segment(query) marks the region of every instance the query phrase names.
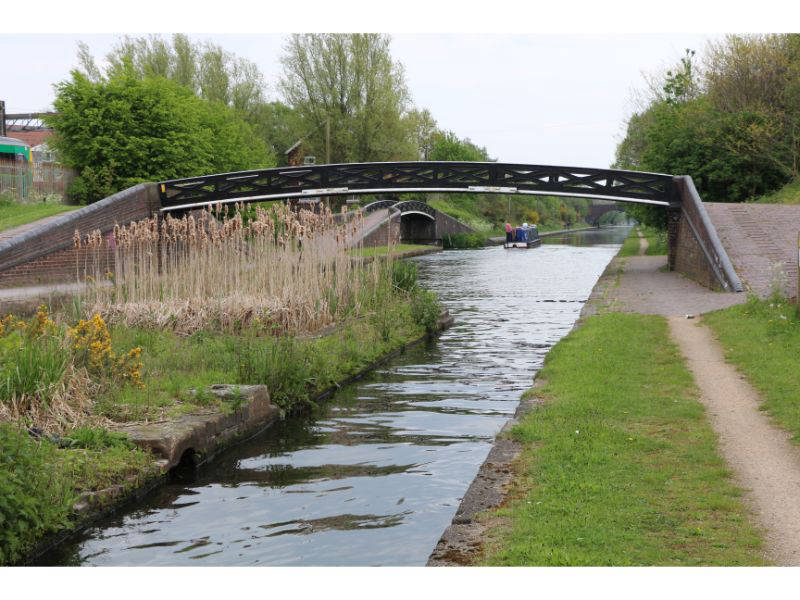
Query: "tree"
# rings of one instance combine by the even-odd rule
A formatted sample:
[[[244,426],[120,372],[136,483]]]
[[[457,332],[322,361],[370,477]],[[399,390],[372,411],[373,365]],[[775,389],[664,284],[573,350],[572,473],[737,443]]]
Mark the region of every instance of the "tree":
[[[798,174],[800,153],[800,35],[729,36],[719,43],[711,44],[707,50],[702,71],[695,67],[693,52],[688,50],[678,65],[660,78],[648,78],[651,92],[649,102],[629,119],[625,137],[617,147],[615,166],[621,168],[691,175],[703,200],[740,202],[776,189]],[[665,224],[663,210],[637,207],[630,210],[631,214],[643,222]],[[656,80],[660,82],[660,90],[654,94]]]
[[[71,196],[82,202],[92,202],[140,181],[153,181],[269,166],[275,162],[264,145],[235,111],[222,105],[202,100],[177,83],[158,77],[140,79],[123,66],[110,77],[96,82],[75,70],[69,79],[56,85],[55,114],[47,117],[48,124],[55,128],[52,144],[67,164],[79,172],[70,189]]]
[[[437,124],[428,109],[419,110],[413,109],[406,114],[405,119],[414,143],[419,151],[419,158],[422,160],[430,160],[430,155],[433,149],[435,138],[438,132]]]
[[[264,103],[254,108],[252,123],[254,132],[266,142],[279,164],[286,165],[286,160],[285,152],[297,141],[305,135],[306,131],[305,127],[296,111],[282,102],[274,101],[275,102]]]
[[[174,34],[171,44],[157,35],[138,38],[124,36],[106,57],[109,65],[106,71],[106,77],[126,71],[138,78],[163,77],[177,82],[202,98],[227,105],[249,116],[255,107],[263,103],[266,86],[263,76],[255,63],[225,50],[220,46],[209,41],[194,43],[184,34]],[[94,61],[89,62],[81,59],[85,74],[89,74]]]
[[[419,155],[404,117],[409,107],[409,94],[405,83],[402,65],[391,58],[389,36],[380,34],[294,34],[289,39],[282,57],[283,75],[278,85],[287,104],[293,108],[308,128],[307,140],[318,156],[326,156],[326,123],[330,128],[330,158],[332,162],[358,162],[415,159]]]
[[[489,158],[488,153],[485,147],[480,147],[475,144],[468,138],[462,140],[454,133],[450,131],[440,132],[435,133],[432,137],[431,149],[429,153],[429,160],[436,161],[463,161],[480,162],[493,161],[494,159]]]

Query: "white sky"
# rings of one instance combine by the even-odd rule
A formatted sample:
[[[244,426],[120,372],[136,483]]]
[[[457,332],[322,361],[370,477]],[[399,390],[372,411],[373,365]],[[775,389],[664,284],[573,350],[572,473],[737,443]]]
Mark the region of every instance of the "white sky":
[[[643,86],[642,72],[654,71],[678,60],[687,46],[701,51],[709,37],[701,35],[614,35],[602,36],[527,34],[394,34],[391,54],[406,68],[406,77],[415,105],[428,108],[441,126],[488,148],[490,155],[503,161],[597,167],[607,167],[613,160],[615,146],[631,107],[629,101],[632,89]],[[0,40],[0,57],[20,53],[29,60],[0,62],[1,98],[6,100],[7,113],[47,110],[54,98],[53,83],[64,79],[77,63],[77,41],[86,41],[96,58],[101,59],[121,36],[117,35],[77,34],[4,35]],[[211,39],[231,51],[256,62],[272,86],[268,93],[277,98],[274,85],[281,73],[279,58],[285,36],[280,34],[192,34],[193,39]]]
[[[416,0],[382,3],[371,0],[290,0],[286,2],[195,0],[188,2],[139,0],[132,6],[92,0],[82,12],[72,3],[39,0],[36,19],[0,21],[0,76],[0,99],[6,99],[8,113],[46,110],[54,98],[52,84],[67,77],[76,60],[77,41],[84,40],[98,60],[103,57],[122,34],[139,35],[149,32],[188,31],[193,39],[211,39],[231,51],[256,62],[273,88],[268,93],[277,98],[274,85],[280,74],[279,58],[285,34],[257,31],[393,31],[392,55],[405,66],[407,80],[415,105],[429,109],[440,125],[487,148],[492,157],[505,161],[596,167],[609,166],[631,108],[632,91],[645,85],[641,74],[661,70],[675,63],[689,47],[701,53],[709,39],[720,37],[724,31],[797,29],[797,8],[768,11],[773,0],[761,0],[755,14],[749,1],[727,0],[724,10],[692,0],[674,0],[653,10],[638,0],[608,0],[601,2],[516,3],[509,0],[460,0],[456,2]],[[62,33],[19,33],[13,28],[21,23],[30,32],[35,27]],[[444,29],[463,33],[409,33]],[[214,31],[243,31],[243,33],[202,33]],[[693,33],[666,33],[679,28]]]

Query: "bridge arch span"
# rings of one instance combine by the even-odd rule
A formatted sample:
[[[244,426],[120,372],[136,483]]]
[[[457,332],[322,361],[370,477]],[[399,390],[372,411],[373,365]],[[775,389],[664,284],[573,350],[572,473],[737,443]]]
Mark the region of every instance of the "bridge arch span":
[[[197,208],[211,204],[239,202],[247,203],[298,197],[421,192],[555,195],[594,198],[668,206],[677,200],[677,189],[671,175],[631,171],[508,163],[419,161],[296,166],[220,174],[160,182],[159,189],[163,212]]]

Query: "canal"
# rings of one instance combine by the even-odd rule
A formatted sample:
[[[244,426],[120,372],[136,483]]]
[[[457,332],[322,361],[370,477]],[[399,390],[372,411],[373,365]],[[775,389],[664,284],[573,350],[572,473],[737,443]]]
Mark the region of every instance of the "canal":
[[[417,258],[423,284],[436,292],[455,318],[455,325],[431,343],[415,346],[359,381],[342,388],[314,418],[287,420],[248,442],[236,446],[196,472],[184,472],[145,498],[143,502],[86,531],[80,538],[43,557],[42,565],[424,565],[488,452],[497,432],[512,414],[549,349],[571,329],[600,274],[617,251],[629,229],[613,228],[550,238],[538,249],[506,250],[501,247],[436,253]]]

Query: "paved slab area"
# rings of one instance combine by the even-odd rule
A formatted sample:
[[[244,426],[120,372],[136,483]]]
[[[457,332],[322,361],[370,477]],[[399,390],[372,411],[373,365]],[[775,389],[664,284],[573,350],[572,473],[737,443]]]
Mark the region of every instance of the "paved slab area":
[[[792,297],[796,296],[798,272],[797,268],[798,254],[797,243],[800,232],[800,205],[737,203],[704,203],[706,209],[719,237],[729,256],[737,273],[747,288],[762,297],[767,297],[770,293],[773,281],[780,277],[776,271],[783,271],[785,278],[781,286],[784,294]]]
[[[583,314],[592,314],[605,309],[623,312],[633,312],[666,316],[691,314],[696,315],[745,302],[747,294],[741,293],[719,292],[712,291],[677,273],[666,271],[667,256],[632,256],[634,257],[614,258],[596,286]]]
[[[706,407],[709,421],[719,437],[720,451],[741,485],[759,523],[764,531],[768,557],[779,565],[796,566],[800,564],[800,449],[790,441],[789,433],[771,424],[768,417],[759,408],[761,400],[756,390],[724,359],[723,351],[709,329],[696,321],[678,317],[669,317],[669,324],[672,337],[678,344],[701,392],[701,400]]]

